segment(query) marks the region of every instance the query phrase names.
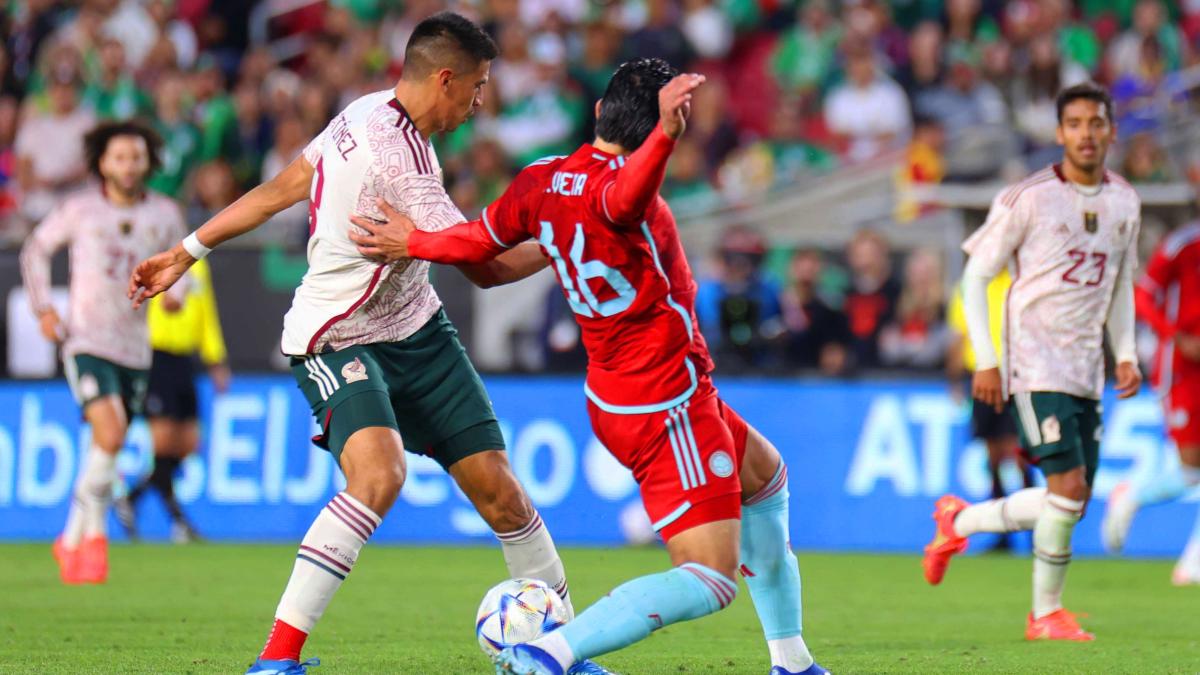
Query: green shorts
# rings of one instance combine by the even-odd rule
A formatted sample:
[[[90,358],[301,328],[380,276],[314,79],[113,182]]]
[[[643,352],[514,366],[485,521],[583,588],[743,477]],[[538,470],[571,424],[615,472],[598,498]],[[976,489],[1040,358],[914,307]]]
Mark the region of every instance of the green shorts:
[[[355,431],[370,427],[387,427],[399,431],[407,450],[432,457],[445,469],[463,458],[487,450],[503,450],[505,446],[490,399],[444,311],[439,311],[431,320],[409,338],[396,342],[357,345],[334,351],[291,359],[292,371],[323,431],[313,442],[330,451],[338,461],[346,441]]]
[[[79,354],[64,359],[64,368],[71,391],[81,408],[85,408],[93,401],[114,394],[120,397],[128,417],[143,414],[149,376],[149,370],[135,369],[120,365],[108,360],[87,354]]]
[[[1062,473],[1081,466],[1085,467],[1087,484],[1091,485],[1098,468],[1100,443],[1102,435],[1101,403],[1095,400],[1057,392],[1014,393],[1011,408],[1025,453],[1046,475]]]

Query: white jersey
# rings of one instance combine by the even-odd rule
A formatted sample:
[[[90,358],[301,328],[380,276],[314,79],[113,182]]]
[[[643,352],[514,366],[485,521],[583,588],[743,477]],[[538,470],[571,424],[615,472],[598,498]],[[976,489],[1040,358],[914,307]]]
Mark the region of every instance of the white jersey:
[[[1132,284],[1137,262],[1137,240],[1140,224],[1140,198],[1123,178],[1109,171],[1095,194],[1086,194],[1090,189],[1067,182],[1058,166],[1051,166],[1004,190],[993,202],[985,224],[962,246],[990,278],[1008,265],[1014,279],[1006,306],[1002,368],[1008,393],[1058,392],[1100,400],[1104,383],[1103,338],[1116,283]]]
[[[431,143],[423,138],[390,90],[367,95],[348,105],[304,151],[305,159],[315,167],[311,193],[310,216],[311,237],[307,249],[309,267],[284,319],[282,351],[290,355],[304,355],[361,344],[397,341],[411,336],[437,313],[442,304],[429,281],[429,262],[409,260],[384,265],[363,257],[349,237],[351,230],[362,232],[349,221],[354,214],[385,220],[375,200],[382,199],[412,219],[421,230],[440,231],[466,220],[444,191],[442,171]]]
[[[140,261],[175,245],[186,233],[183,216],[177,203],[165,196],[149,191],[143,200],[131,207],[119,207],[110,203],[99,186],[87,188],[67,198],[37,226],[26,242],[21,254],[21,266],[24,283],[33,309],[39,313],[52,307],[50,265],[53,254],[65,245],[69,247],[70,282],[68,315],[65,319],[66,337],[63,348],[65,358],[87,353],[130,368],[147,369],[152,361],[145,312],[133,309],[126,295],[132,270]]]

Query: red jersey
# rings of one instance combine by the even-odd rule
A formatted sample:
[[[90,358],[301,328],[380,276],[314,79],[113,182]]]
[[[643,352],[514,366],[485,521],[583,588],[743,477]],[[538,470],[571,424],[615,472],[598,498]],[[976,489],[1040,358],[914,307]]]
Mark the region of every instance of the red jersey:
[[[1138,317],[1151,326],[1159,336],[1159,345],[1155,360],[1154,375],[1156,386],[1165,393],[1170,389],[1182,369],[1196,369],[1200,364],[1183,364],[1173,348],[1173,336],[1179,332],[1200,336],[1200,223],[1194,223],[1170,233],[1154,252],[1136,289],[1136,306]]]
[[[550,261],[579,325],[589,359],[586,394],[600,409],[612,413],[635,414],[666,410],[685,402],[714,367],[693,310],[697,287],[684,253],[670,209],[657,192],[673,142],[657,127],[642,147],[629,158],[608,154],[586,144],[570,156],[542,159],[521,171],[501,198],[485,209],[481,219],[436,233],[412,232],[408,246],[412,256],[445,263],[479,262],[532,237]]]

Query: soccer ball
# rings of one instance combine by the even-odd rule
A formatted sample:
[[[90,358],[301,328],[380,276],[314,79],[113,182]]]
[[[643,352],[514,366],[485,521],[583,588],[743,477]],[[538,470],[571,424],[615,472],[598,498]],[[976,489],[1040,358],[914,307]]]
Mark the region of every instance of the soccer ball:
[[[478,643],[486,655],[493,656],[506,647],[516,644],[530,641],[565,624],[569,619],[566,607],[557,593],[541,581],[533,579],[512,579],[499,583],[487,593],[479,606],[475,627]]]

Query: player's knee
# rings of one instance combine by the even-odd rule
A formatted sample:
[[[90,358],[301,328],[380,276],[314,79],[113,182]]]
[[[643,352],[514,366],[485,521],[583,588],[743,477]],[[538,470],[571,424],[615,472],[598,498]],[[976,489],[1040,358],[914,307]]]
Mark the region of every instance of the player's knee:
[[[400,493],[406,478],[406,471],[402,459],[377,462],[368,470],[355,472],[353,476],[347,476],[347,490],[364,504],[378,515],[384,516]]]
[[[92,444],[111,454],[116,454],[124,444],[126,428],[122,425],[107,426],[100,428],[93,428],[92,433]]]
[[[1053,492],[1069,499],[1077,501],[1087,501],[1090,493],[1090,489],[1087,483],[1082,471],[1065,473],[1057,483]]]

